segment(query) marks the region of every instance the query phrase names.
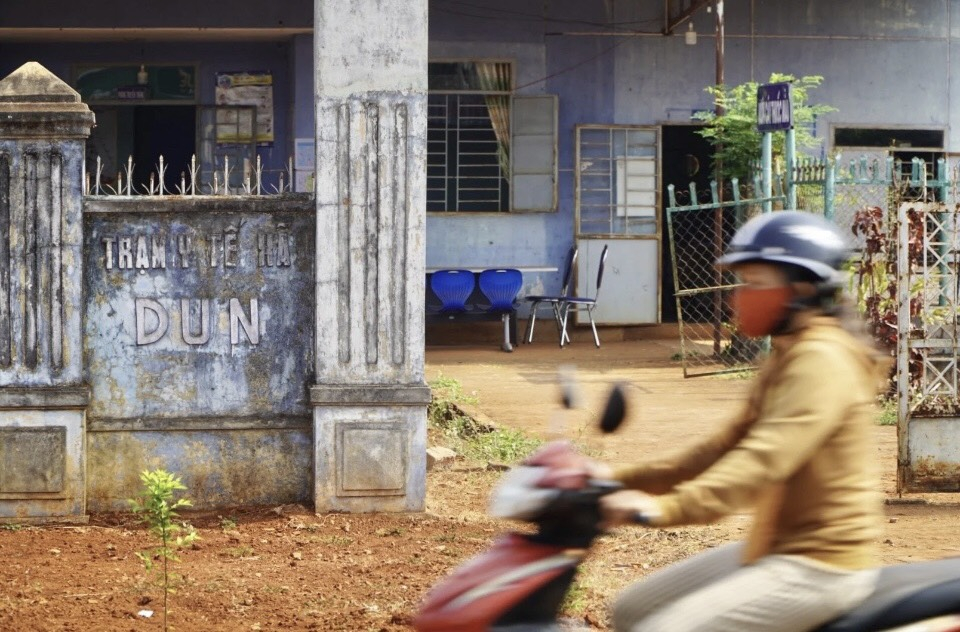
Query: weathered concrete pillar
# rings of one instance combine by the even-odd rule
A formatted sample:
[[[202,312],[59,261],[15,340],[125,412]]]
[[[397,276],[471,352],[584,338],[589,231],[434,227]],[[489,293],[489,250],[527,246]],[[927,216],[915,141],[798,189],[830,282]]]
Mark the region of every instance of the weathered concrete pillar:
[[[425,408],[430,398],[423,371],[424,246],[427,59],[427,0],[387,2],[380,0],[315,0],[317,161],[316,384],[310,391],[314,410],[316,511],[414,511],[423,509],[425,497]]]
[[[0,520],[85,520],[85,411],[89,395],[82,383],[81,313],[82,309],[82,179],[84,144],[95,118],[74,90],[36,62],[23,65],[0,82]]]

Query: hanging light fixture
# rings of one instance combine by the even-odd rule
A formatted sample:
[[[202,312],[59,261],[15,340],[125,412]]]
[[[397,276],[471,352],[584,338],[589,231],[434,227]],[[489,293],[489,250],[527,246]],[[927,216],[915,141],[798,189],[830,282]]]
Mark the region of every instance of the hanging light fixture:
[[[692,21],[688,22],[688,30],[684,33],[685,45],[693,46],[697,44],[697,39],[698,35],[694,28]]]

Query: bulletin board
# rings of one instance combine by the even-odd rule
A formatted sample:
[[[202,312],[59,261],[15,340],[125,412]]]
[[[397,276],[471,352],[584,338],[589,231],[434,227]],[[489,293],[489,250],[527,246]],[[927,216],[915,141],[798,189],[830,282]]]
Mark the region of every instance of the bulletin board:
[[[229,72],[218,72],[216,76],[215,101],[218,106],[256,106],[256,144],[261,145],[271,145],[274,140],[274,110],[272,73],[265,71],[233,71]]]

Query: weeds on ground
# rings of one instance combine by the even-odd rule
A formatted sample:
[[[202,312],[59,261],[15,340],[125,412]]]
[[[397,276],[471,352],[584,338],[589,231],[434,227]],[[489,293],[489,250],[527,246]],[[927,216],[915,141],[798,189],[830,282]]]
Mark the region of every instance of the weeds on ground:
[[[327,545],[342,547],[351,545],[355,541],[351,537],[335,535],[331,535],[327,536],[320,536],[318,539],[319,542]]]
[[[232,531],[237,529],[237,523],[235,519],[230,517],[217,516],[220,520],[220,526],[223,531]]]
[[[893,426],[897,425],[898,419],[898,405],[895,397],[883,399],[879,402],[879,413],[877,417],[877,424],[883,426]]]
[[[398,527],[393,527],[391,528],[380,528],[375,531],[375,535],[379,537],[398,537],[404,535],[405,529]]]
[[[462,386],[458,380],[445,377],[439,372],[437,378],[428,383],[431,390],[431,401],[428,407],[428,420],[433,426],[444,429],[453,426],[461,426],[473,420],[460,409],[463,404],[472,405],[478,404],[479,400],[475,393],[469,395],[463,392]]]
[[[129,500],[133,512],[148,525],[149,532],[159,541],[159,545],[136,553],[137,557],[143,562],[147,573],[155,573],[157,582],[163,591],[163,629],[168,630],[168,595],[175,592],[172,584],[179,578],[169,572],[169,562],[180,561],[176,554],[182,548],[191,544],[199,538],[193,527],[187,524],[186,528],[175,523],[178,516],[177,509],[191,506],[191,502],[185,498],[173,500],[174,492],[187,489],[178,477],[161,469],[151,471],[144,471],[139,475],[144,487],[137,497]],[[160,568],[155,570],[154,563],[158,558],[161,562]],[[186,535],[179,535],[181,531],[186,531]]]
[[[521,460],[540,446],[542,441],[516,429],[500,428],[477,421],[463,411],[462,406],[476,404],[479,400],[475,394],[466,394],[458,381],[439,374],[437,378],[429,383],[432,395],[428,410],[428,424],[452,449],[474,460],[510,463]]]
[[[719,379],[728,380],[747,380],[751,379],[757,375],[756,369],[744,369],[734,371],[719,373],[712,377]]]
[[[587,603],[587,590],[583,582],[583,577],[578,577],[571,585],[561,605],[560,610],[564,614],[572,616],[582,616],[586,608]]]
[[[255,551],[250,545],[239,545],[241,546],[232,547],[224,549],[224,553],[228,556],[234,558],[247,558],[255,556]]]
[[[475,435],[464,442],[465,454],[477,460],[481,460],[504,463],[512,463],[520,461],[542,445],[542,440],[529,436],[521,430],[513,429],[496,429],[490,432]]]
[[[13,532],[20,531],[24,526],[19,524],[13,523],[9,524],[0,524],[0,530],[13,531]]]

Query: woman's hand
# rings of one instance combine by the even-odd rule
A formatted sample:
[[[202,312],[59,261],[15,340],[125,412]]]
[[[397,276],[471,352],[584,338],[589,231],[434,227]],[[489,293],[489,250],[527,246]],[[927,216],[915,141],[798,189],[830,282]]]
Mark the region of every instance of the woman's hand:
[[[604,528],[610,528],[625,524],[655,524],[661,514],[659,505],[654,497],[636,490],[622,490],[600,498],[600,505]]]
[[[612,467],[602,462],[592,460],[587,463],[587,470],[591,479],[600,480],[614,480],[614,472]]]

